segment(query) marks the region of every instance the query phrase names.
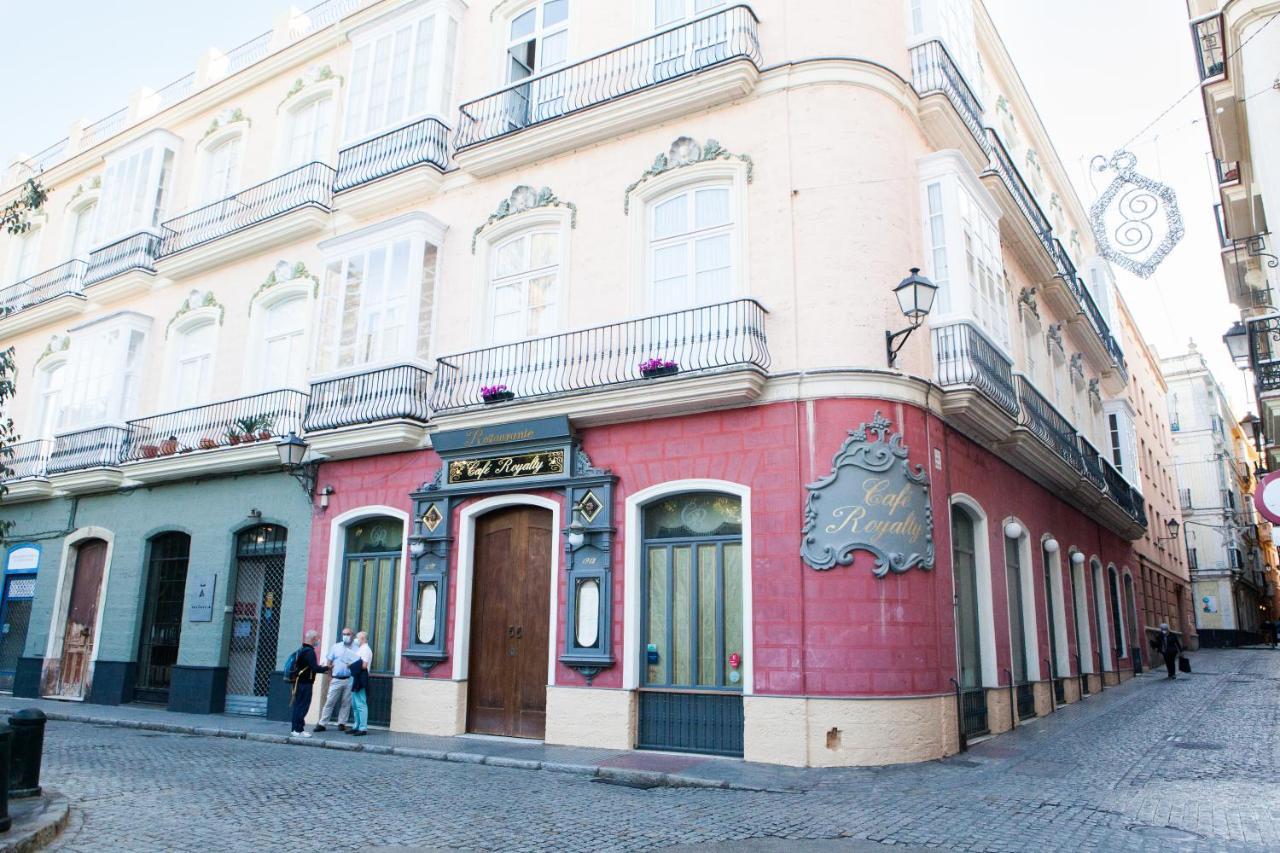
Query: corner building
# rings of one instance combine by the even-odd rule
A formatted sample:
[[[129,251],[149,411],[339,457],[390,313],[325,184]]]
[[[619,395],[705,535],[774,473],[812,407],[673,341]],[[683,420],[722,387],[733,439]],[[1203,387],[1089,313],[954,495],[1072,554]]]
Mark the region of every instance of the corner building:
[[[368,631],[375,651],[370,719],[397,731],[512,735],[554,743],[715,753],[793,765],[877,764],[932,759],[1129,678],[1141,666],[1143,591],[1133,545],[1148,527],[1118,295],[1059,162],[982,5],[963,0],[818,5],[666,0],[597,5],[573,0],[460,3],[344,2],[278,20],[259,47],[204,57],[185,94],[136,99],[110,139],[79,136],[26,162],[53,188],[44,233],[78,233],[67,218],[105,158],[101,197],[112,199],[115,157],[158,138],[139,255],[89,243],[86,268],[17,280],[8,332],[25,372],[63,351],[71,366],[67,403],[26,391],[15,406],[33,461],[11,483],[5,516],[49,512],[81,491],[112,507],[178,479],[199,498],[225,488],[288,534],[276,668],[307,627],[334,639],[344,624]],[[44,518],[15,525],[13,544],[41,550],[22,667],[48,674],[70,623],[54,605],[98,561],[82,529],[44,540]],[[214,532],[226,560],[185,580],[179,659],[186,651],[198,594],[215,579],[209,668],[226,667],[242,631],[233,541],[256,525],[165,504],[169,527]],[[45,408],[75,405],[85,322],[120,323],[145,335],[116,351],[127,376],[106,427],[67,417],[45,430]],[[908,326],[893,290],[914,266],[939,287],[932,309],[889,364],[885,335]],[[91,616],[126,661],[149,597],[137,582]],[[68,262],[61,246],[10,239],[9,257],[35,271]],[[109,602],[122,561],[139,578],[159,514],[126,552],[107,552]],[[275,445],[291,431],[308,444],[307,463],[282,472]],[[94,258],[107,249],[128,272],[98,282]],[[118,429],[119,449],[79,437],[88,429]],[[291,573],[308,535],[305,585]],[[69,446],[94,448],[70,469]],[[280,482],[278,502],[257,486]]]

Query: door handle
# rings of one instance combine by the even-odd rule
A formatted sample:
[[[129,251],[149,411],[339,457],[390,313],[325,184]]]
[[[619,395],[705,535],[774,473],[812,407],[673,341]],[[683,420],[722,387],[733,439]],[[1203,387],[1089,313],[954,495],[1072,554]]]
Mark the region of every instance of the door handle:
[[[511,638],[515,637],[515,630],[516,630],[514,626],[508,626],[508,637]]]
[[[515,629],[515,633],[514,635],[516,639],[522,638],[522,627],[518,625]]]

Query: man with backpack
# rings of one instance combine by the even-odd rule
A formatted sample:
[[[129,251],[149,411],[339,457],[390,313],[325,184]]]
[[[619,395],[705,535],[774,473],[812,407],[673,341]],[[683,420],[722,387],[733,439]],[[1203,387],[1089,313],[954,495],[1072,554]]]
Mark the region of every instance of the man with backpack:
[[[314,682],[317,674],[328,671],[328,667],[320,665],[316,657],[315,646],[319,639],[319,632],[312,630],[305,632],[303,645],[288,658],[285,668],[285,679],[292,683],[291,722],[291,735],[309,738],[312,734],[305,731],[305,717],[311,705]]]

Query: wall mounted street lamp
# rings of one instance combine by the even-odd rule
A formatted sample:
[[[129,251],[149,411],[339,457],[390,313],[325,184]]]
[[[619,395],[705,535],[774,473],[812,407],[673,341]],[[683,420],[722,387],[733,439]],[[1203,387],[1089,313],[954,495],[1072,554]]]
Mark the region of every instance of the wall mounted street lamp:
[[[1085,561],[1085,556],[1083,552],[1075,551],[1071,553],[1070,560],[1073,566],[1078,566],[1083,565]]]
[[[885,331],[888,366],[894,368],[898,353],[912,332],[919,327],[931,310],[938,286],[925,277],[919,274],[919,268],[910,268],[911,275],[901,281],[893,290],[902,312],[910,322],[910,326],[897,332]]]
[[[1227,347],[1234,363],[1241,369],[1247,369],[1249,365],[1249,350],[1248,329],[1242,321],[1237,320],[1221,338]]]
[[[309,454],[309,445],[292,431],[276,444],[281,464],[286,472],[293,476],[307,494],[310,500],[314,500],[316,489],[316,482],[319,465],[323,458],[315,454]]]
[[[1176,540],[1180,529],[1180,524],[1176,518],[1170,518],[1165,522],[1170,535],[1166,537],[1159,537],[1154,541],[1159,542]]]

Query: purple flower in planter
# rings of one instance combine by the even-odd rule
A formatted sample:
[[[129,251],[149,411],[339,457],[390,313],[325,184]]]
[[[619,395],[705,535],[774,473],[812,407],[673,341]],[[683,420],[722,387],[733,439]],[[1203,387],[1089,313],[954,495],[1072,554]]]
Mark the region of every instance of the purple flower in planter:
[[[666,360],[659,358],[650,358],[640,363],[639,368],[641,374],[655,372],[661,370],[678,368],[678,362],[671,360]]]
[[[482,398],[488,398],[498,396],[507,392],[509,387],[504,384],[498,384],[490,386],[483,386],[480,390]]]

